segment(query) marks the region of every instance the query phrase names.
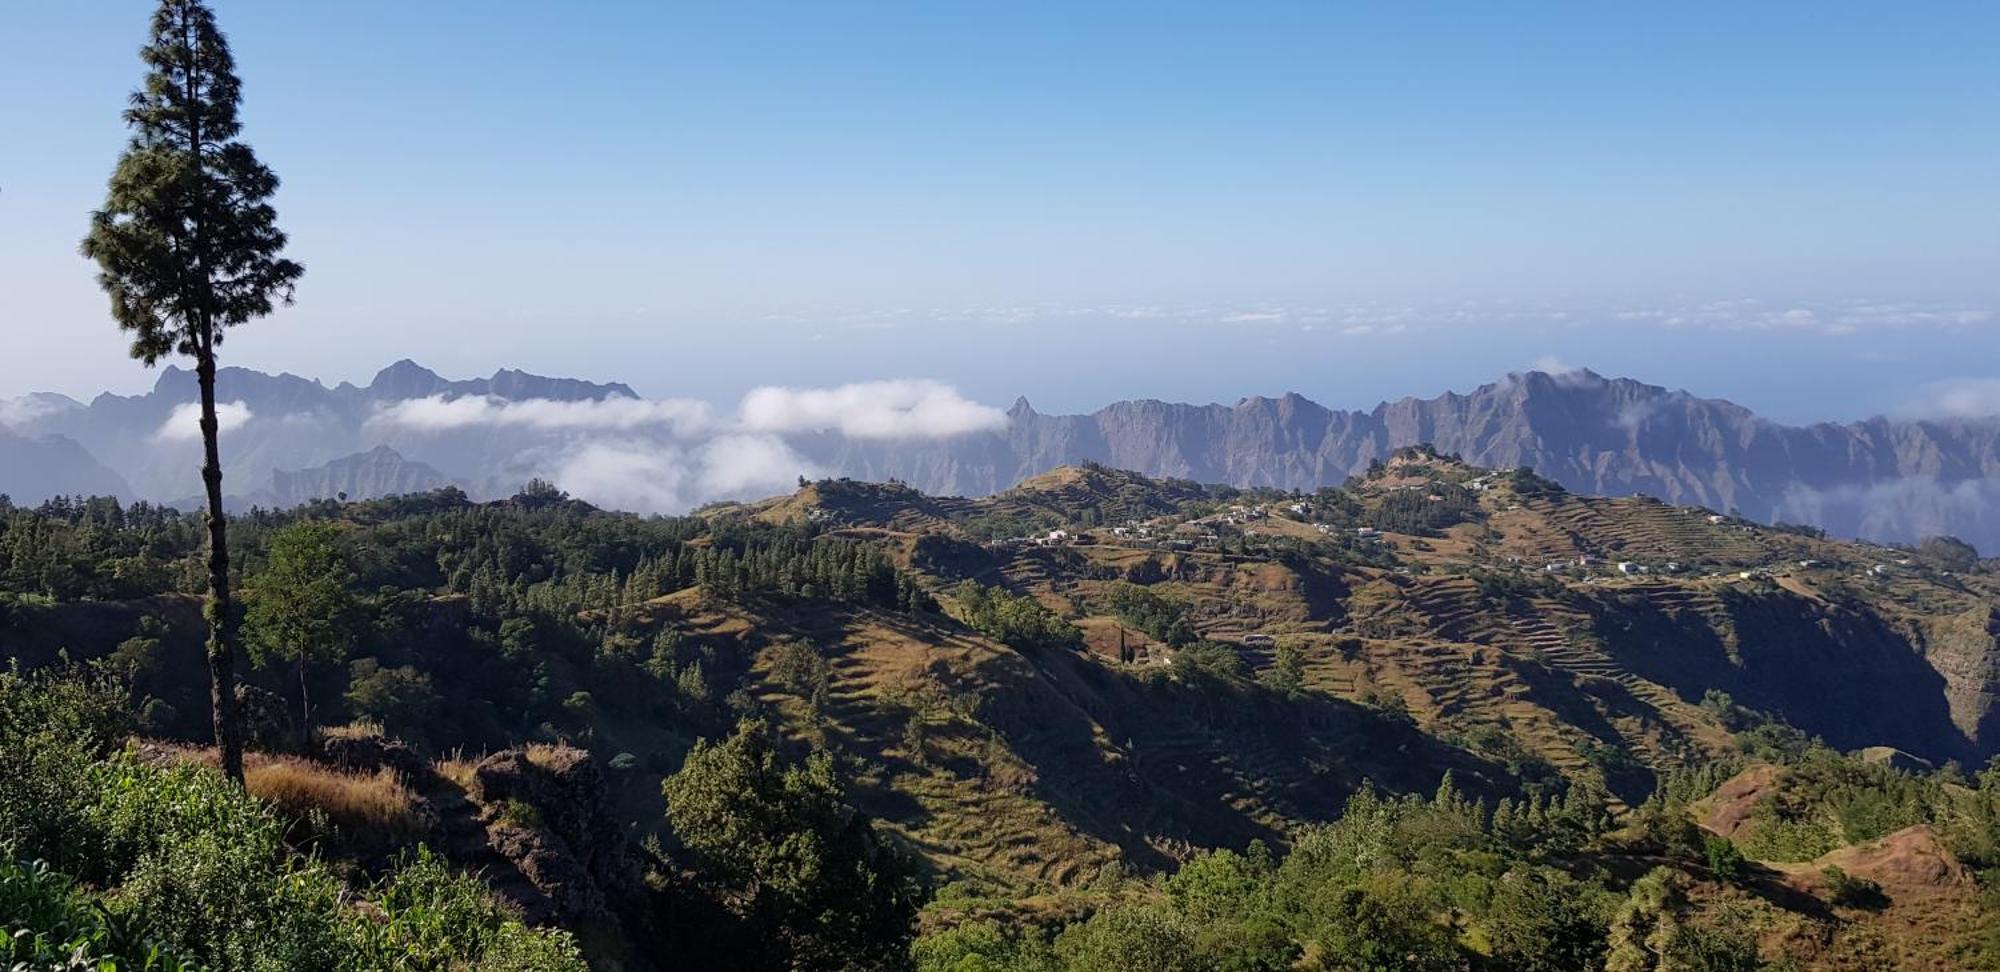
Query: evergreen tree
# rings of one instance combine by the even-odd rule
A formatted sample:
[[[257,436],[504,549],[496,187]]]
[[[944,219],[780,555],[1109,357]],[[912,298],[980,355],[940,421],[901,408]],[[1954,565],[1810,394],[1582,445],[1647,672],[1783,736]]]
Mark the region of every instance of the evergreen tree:
[[[132,96],[124,118],[134,133],[111,178],[105,208],[95,213],[81,251],[100,265],[99,283],[111,298],[112,314],[121,329],[132,332],[131,355],[150,366],[175,353],[193,358],[199,384],[204,455],[202,474],[207,496],[208,645],[214,729],[224,771],[240,783],[242,732],[234,710],[237,625],[230,590],[215,398],[216,352],[227,328],[266,315],[278,301],[289,302],[302,266],[279,255],[286,241],[269,202],[279,181],[240,140],[237,112],[241,94],[230,51],[210,9],[200,0],[161,0],[141,57],[149,69],[143,87]]]
[[[308,674],[314,664],[344,661],[359,623],[359,602],[352,590],[353,574],[336,525],[308,520],[281,529],[270,538],[267,568],[252,579],[247,616],[253,654],[293,661],[299,690],[299,730],[306,743],[312,740],[312,714]]]

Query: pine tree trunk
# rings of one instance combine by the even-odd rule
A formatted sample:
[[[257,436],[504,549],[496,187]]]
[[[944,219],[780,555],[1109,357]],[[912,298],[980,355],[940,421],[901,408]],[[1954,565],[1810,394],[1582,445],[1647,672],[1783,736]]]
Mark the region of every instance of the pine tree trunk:
[[[215,397],[215,365],[212,351],[205,346],[197,364],[201,403],[201,429],[204,445],[204,462],[202,472],[207,498],[207,562],[209,574],[209,591],[205,611],[209,629],[207,654],[210,671],[214,734],[224,774],[240,785],[243,781],[242,728],[236,706],[234,665],[237,646],[237,620],[230,589]]]
[[[309,753],[314,750],[314,738],[307,677],[307,654],[301,649],[297,662],[297,673],[300,691],[300,733],[302,746]]]

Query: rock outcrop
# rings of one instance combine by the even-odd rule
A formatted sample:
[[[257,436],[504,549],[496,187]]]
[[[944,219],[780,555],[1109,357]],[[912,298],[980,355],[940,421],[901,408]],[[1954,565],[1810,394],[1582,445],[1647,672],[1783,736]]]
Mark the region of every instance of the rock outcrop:
[[[531,750],[511,749],[488,756],[473,768],[471,793],[481,806],[489,847],[510,861],[541,895],[550,911],[565,921],[596,922],[612,917],[613,903],[643,895],[643,878],[611,811],[605,780],[593,759],[582,750],[565,747],[537,747]]]

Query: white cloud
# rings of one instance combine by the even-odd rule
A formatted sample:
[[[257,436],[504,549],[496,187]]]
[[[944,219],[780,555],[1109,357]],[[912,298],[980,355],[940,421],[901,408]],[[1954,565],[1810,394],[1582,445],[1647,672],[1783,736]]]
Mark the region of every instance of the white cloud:
[[[1927,384],[1907,403],[1903,411],[1908,414],[1920,417],[1965,418],[2000,416],[2000,378],[1949,379]]]
[[[626,398],[580,401],[537,399],[513,401],[490,397],[468,396],[453,398],[435,397],[402,400],[383,406],[370,420],[428,432],[479,426],[514,426],[548,431],[573,430],[630,430],[661,427],[684,439],[706,433],[714,422],[707,403],[683,399],[650,400]]]
[[[861,383],[831,388],[762,387],[745,396],[736,415],[719,414],[707,404],[691,400],[608,399],[603,401],[507,400],[479,396],[411,399],[385,404],[369,419],[371,426],[440,433],[479,427],[502,427],[543,434],[523,439],[514,469],[522,479],[538,474],[578,497],[602,506],[644,512],[674,513],[717,499],[751,499],[787,491],[799,475],[821,474],[782,437],[789,434],[832,432],[858,439],[943,438],[1006,426],[1005,412],[967,399],[951,386],[927,379]]]
[[[704,499],[774,494],[792,486],[798,476],[817,476],[811,465],[778,437],[766,435],[729,435],[705,443],[696,455],[699,472],[698,484]]]
[[[1546,355],[1536,358],[1532,365],[1533,370],[1559,377],[1573,373],[1580,370],[1564,362],[1552,355]]]
[[[155,433],[154,437],[158,442],[198,440],[201,436],[200,419],[201,410],[199,403],[185,403],[175,407]],[[248,405],[241,401],[217,403],[216,415],[219,432],[226,433],[242,426],[253,417]]]
[[[0,400],[0,427],[24,427],[55,413],[79,407],[73,400],[51,394],[31,394],[12,399]]]
[[[818,472],[779,438],[766,435],[725,435],[692,448],[640,440],[605,438],[583,441],[540,465],[547,467],[541,474],[572,495],[602,507],[648,513],[680,513],[700,504],[721,499],[754,499],[789,491],[798,476],[816,476]]]
[[[580,499],[608,508],[644,512],[681,512],[692,504],[686,488],[688,472],[683,454],[677,449],[634,442],[595,441],[584,443],[561,458],[549,477],[556,485]]]
[[[1658,402],[1649,399],[1625,404],[1618,411],[1613,422],[1616,427],[1631,431],[1637,430],[1641,426],[1654,414],[1659,410],[1660,406]]]
[[[1004,428],[1007,420],[1004,411],[969,400],[951,386],[931,380],[892,380],[853,384],[827,389],[757,388],[744,397],[738,411],[742,427],[753,431],[777,433],[820,431],[836,431],[849,437],[868,439],[940,438]]]
[[[599,401],[507,400],[485,397],[407,399],[382,406],[370,421],[424,431],[444,431],[479,426],[506,426],[545,431],[665,431],[682,440],[699,440],[740,430],[758,433],[833,431],[855,438],[939,438],[1004,427],[1006,419],[1003,411],[969,400],[951,386],[928,380],[891,380],[822,388],[762,387],[745,395],[734,423],[719,420],[707,403],[683,399],[650,400],[618,398]]]

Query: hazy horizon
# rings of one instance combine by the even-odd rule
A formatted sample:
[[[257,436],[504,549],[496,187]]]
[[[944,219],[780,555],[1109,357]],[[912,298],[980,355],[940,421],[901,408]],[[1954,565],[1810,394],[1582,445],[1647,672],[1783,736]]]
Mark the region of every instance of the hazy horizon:
[[[1000,406],[1023,394],[1045,411],[1083,411],[1126,397],[1202,402],[1294,391],[1338,408],[1472,387],[1545,358],[1735,401],[1787,423],[1906,412],[1941,388],[1991,388],[2000,354],[2000,187],[1999,68],[1981,46],[2000,14],[1975,4],[1906,9],[1704,5],[1667,10],[1432,8],[1011,7],[1004,11],[797,6],[779,14],[606,2],[542,17],[525,4],[461,11],[370,2],[323,9],[219,3],[245,81],[245,137],[285,181],[276,204],[306,274],[296,306],[231,334],[223,363],[355,381],[404,356],[456,377],[510,368],[628,383],[649,397],[731,401],[758,385],[821,387],[892,378],[933,379]],[[137,80],[148,4],[134,1],[24,9],[0,40],[0,90],[20,150],[0,160],[0,335],[30,367],[0,375],[0,395],[143,391],[155,377],[129,360],[76,243],[125,136],[117,113]],[[1955,400],[2000,410],[1993,393]]]

